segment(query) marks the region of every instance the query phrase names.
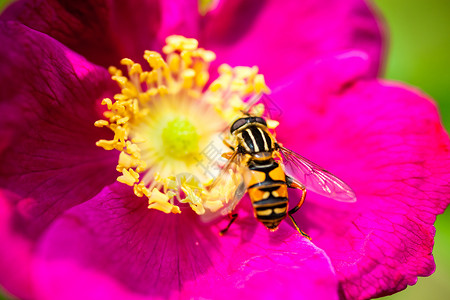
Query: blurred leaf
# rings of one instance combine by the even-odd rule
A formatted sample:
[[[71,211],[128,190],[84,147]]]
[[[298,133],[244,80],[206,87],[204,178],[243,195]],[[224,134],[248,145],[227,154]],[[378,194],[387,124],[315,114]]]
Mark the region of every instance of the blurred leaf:
[[[13,1],[14,0],[0,0],[0,11],[4,11],[3,10],[9,3]],[[0,300],[3,300],[1,297]]]
[[[449,89],[450,77],[450,41],[449,37],[450,27],[450,1],[446,0],[413,1],[399,0],[394,1],[386,0],[381,0],[374,2],[380,9],[386,20],[389,29],[390,41],[386,71],[386,78],[403,81],[411,85],[419,87],[438,102],[446,130],[450,129],[450,93]]]

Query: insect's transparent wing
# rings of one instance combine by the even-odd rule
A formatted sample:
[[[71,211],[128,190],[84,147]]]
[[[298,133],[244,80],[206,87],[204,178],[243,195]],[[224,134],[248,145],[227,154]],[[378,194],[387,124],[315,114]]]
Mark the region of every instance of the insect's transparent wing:
[[[216,179],[212,183],[206,196],[205,195],[207,201],[219,201],[224,205],[217,210],[209,210],[202,216],[202,220],[206,222],[210,221],[220,216],[226,215],[233,210],[245,194],[246,190],[246,185],[244,181],[244,176],[245,169],[241,165],[242,154],[235,152],[224,167]]]
[[[285,167],[286,174],[297,180],[304,185],[307,189],[324,196],[338,201],[347,202],[356,202],[356,197],[354,191],[343,181],[321,167],[298,154],[284,147],[280,147],[280,151],[284,159],[283,163]]]

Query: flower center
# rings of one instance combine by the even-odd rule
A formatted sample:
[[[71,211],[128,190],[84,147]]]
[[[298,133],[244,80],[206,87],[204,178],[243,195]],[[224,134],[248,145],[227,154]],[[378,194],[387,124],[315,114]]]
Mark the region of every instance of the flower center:
[[[167,123],[166,127],[163,129],[162,136],[163,143],[167,153],[173,157],[178,159],[183,158],[194,155],[198,150],[199,136],[195,127],[189,120],[179,118],[175,118],[175,119]]]
[[[127,58],[121,59],[121,64],[127,68],[128,76],[124,75],[121,69],[113,67],[108,68],[113,78],[122,90],[113,99],[105,98],[102,103],[108,108],[104,113],[105,120],[96,121],[95,126],[108,128],[114,132],[113,140],[99,140],[96,144],[106,150],[114,150],[121,151],[116,169],[121,174],[116,180],[132,187],[135,195],[148,198],[149,209],[156,209],[168,213],[181,213],[178,203],[186,203],[198,214],[203,214],[207,211],[217,211],[229,200],[223,197],[222,191],[231,190],[234,183],[230,182],[213,193],[208,187],[217,176],[227,161],[221,155],[230,150],[222,142],[228,125],[241,116],[246,107],[245,101],[269,91],[257,67],[233,67],[223,64],[218,69],[219,77],[208,85],[210,64],[215,58],[215,53],[198,47],[198,41],[180,36],[169,36],[163,49],[165,56],[153,51],[145,51],[144,56],[150,70],[146,70],[139,64]],[[252,114],[259,115],[263,113],[264,107],[260,105]]]

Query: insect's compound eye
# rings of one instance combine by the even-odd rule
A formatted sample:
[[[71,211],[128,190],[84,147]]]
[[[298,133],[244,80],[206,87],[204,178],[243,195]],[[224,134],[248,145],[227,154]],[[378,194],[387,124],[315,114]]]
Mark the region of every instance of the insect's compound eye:
[[[230,133],[232,133],[236,130],[243,126],[244,125],[248,123],[248,118],[241,118],[237,120],[232,124],[232,125],[230,129]]]
[[[265,119],[261,117],[255,117],[254,120],[254,122],[259,123],[267,127],[267,123]]]

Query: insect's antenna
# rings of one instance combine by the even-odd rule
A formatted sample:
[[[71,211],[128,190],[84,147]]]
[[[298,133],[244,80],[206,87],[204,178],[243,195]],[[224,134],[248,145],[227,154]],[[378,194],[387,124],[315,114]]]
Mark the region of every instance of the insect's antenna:
[[[259,94],[256,94],[246,103],[247,105],[245,110],[241,110],[241,112],[245,115],[250,116],[251,114],[249,112],[252,107],[259,101],[262,96],[262,93],[257,93]]]

